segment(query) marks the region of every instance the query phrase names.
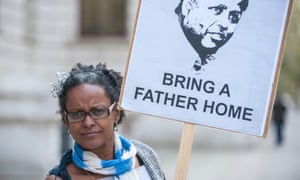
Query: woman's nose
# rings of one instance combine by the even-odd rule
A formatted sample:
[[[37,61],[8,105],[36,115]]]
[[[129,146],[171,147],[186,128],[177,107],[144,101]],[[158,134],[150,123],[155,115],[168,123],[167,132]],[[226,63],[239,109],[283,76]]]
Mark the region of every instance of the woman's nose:
[[[89,127],[95,125],[95,122],[93,118],[92,118],[88,113],[82,122],[84,126]]]

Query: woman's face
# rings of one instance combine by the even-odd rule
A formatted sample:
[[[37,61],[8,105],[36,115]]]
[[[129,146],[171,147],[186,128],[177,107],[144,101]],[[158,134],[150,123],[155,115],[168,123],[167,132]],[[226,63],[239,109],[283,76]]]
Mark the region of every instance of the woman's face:
[[[71,122],[67,121],[66,112],[63,117],[66,124],[69,129],[70,133],[74,139],[82,148],[86,150],[95,151],[107,148],[112,148],[114,140],[113,131],[113,124],[119,120],[120,112],[115,107],[107,117],[100,119],[96,120],[92,119],[90,115],[86,115],[85,119],[83,121],[75,122]],[[96,108],[103,107],[108,108],[113,102],[106,96],[105,91],[103,87],[96,85],[86,84],[82,84],[72,89],[67,93],[67,99],[66,106],[67,112],[79,112],[77,111],[85,112],[89,112]]]

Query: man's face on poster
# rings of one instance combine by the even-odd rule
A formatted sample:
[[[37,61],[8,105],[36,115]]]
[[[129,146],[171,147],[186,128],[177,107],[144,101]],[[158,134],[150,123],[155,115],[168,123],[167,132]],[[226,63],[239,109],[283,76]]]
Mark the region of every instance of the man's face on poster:
[[[208,49],[217,49],[224,44],[230,39],[233,34],[235,28],[239,21],[244,10],[240,3],[244,0],[182,0],[181,8],[181,14],[183,18],[182,23],[183,28],[197,36],[198,45]]]

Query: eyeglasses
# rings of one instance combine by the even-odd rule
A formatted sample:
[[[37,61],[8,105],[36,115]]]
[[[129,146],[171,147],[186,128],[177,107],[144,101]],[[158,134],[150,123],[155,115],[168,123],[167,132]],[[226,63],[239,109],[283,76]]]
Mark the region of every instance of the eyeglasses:
[[[82,111],[70,112],[64,111],[66,112],[67,120],[70,122],[79,122],[84,120],[88,114],[92,119],[97,120],[104,118],[109,116],[112,111],[114,107],[115,103],[114,103],[108,107],[109,108],[102,106],[96,107],[92,109],[88,112]]]

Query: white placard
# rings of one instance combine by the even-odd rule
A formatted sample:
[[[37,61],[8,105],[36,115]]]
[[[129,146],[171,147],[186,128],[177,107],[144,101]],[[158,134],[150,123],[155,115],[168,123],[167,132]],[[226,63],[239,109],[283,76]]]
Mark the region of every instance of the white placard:
[[[277,83],[281,58],[291,1],[287,0],[219,0],[215,1],[207,0],[142,0],[140,3],[127,66],[121,99],[121,107],[126,110],[212,127],[259,136],[264,136]]]

